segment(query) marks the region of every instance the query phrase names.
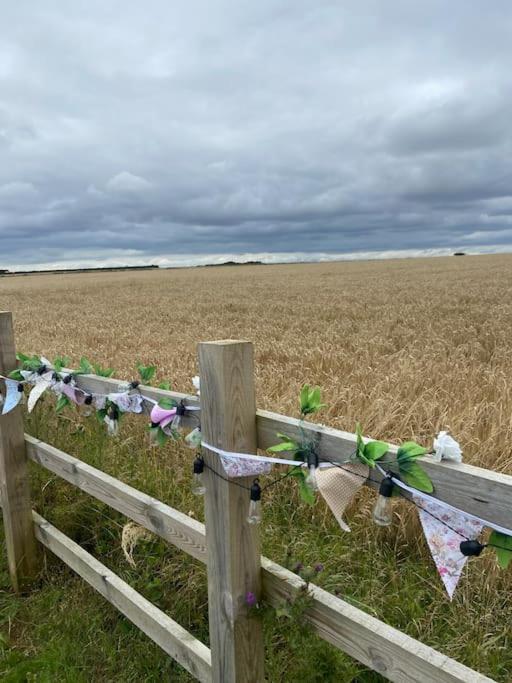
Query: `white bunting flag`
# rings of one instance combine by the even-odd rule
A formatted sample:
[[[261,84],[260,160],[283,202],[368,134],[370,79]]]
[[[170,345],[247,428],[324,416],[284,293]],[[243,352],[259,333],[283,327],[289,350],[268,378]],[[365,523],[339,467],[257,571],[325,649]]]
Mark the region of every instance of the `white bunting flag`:
[[[34,386],[29,395],[27,403],[27,409],[29,413],[31,413],[37,402],[44,392],[51,386],[53,374],[53,370],[45,373],[37,378]]]
[[[22,397],[22,392],[19,391],[18,386],[19,383],[15,380],[5,378],[4,380],[6,389],[6,393],[3,399],[2,416],[8,413],[16,407],[19,403]]]

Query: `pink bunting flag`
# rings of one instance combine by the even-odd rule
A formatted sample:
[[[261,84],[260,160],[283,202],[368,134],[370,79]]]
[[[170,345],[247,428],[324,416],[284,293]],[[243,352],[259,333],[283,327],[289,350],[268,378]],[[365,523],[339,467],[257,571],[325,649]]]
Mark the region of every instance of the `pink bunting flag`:
[[[435,564],[451,600],[461,575],[467,559],[460,551],[460,542],[469,539],[474,540],[479,536],[483,528],[481,523],[468,517],[464,513],[448,509],[440,503],[427,500],[419,496],[414,496],[414,500],[418,507],[419,517]]]
[[[82,390],[75,387],[70,384],[66,384],[62,382],[59,387],[61,393],[65,395],[69,400],[76,404],[80,405],[84,403],[85,398],[85,394]]]

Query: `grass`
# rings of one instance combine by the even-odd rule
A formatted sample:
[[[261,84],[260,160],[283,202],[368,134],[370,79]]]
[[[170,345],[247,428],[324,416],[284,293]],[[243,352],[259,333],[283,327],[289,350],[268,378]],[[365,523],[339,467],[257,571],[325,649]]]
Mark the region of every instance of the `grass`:
[[[436,431],[449,427],[464,447],[465,461],[511,473],[512,388],[512,256],[382,262],[204,269],[126,274],[47,276],[0,279],[1,307],[14,312],[18,349],[47,355],[68,354],[76,363],[82,353],[130,378],[137,360],[158,365],[161,379],[171,379],[176,390],[191,391],[190,377],[196,373],[195,345],[200,340],[247,337],[255,343],[258,406],[295,416],[301,383],[320,384],[327,407],[319,417],[327,424],[352,431],[358,419],[371,437],[397,442],[412,438],[429,446]],[[413,510],[407,503],[397,503],[395,525],[380,530],[369,521],[374,493],[362,490],[348,515],[353,533],[343,534],[321,500],[313,509],[300,504],[292,481],[270,489],[264,506],[263,553],[283,564],[288,549],[298,561],[325,564],[319,583],[371,614],[497,680],[508,681],[512,670],[510,572],[499,572],[491,556],[470,561],[451,604],[445,597]],[[19,599],[10,594],[3,548],[0,561],[0,678],[6,681],[187,681],[191,678],[62,564],[49,556],[39,588]],[[34,507],[203,641],[208,642],[205,568],[161,541],[142,542],[135,552],[136,569],[127,566],[119,545],[125,518],[35,466],[32,472]],[[191,453],[171,444],[156,452],[146,450],[141,419],[128,419],[118,440],[109,440],[94,419],[83,427],[71,411],[57,419],[46,400],[28,421],[27,431],[202,520],[202,503],[189,493]],[[383,680],[295,623],[279,618],[270,609],[265,615],[266,667],[269,682],[376,681]]]

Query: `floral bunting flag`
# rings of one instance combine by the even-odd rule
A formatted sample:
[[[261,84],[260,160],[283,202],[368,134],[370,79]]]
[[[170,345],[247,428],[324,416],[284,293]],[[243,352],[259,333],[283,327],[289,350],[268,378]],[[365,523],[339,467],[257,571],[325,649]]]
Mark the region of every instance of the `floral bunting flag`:
[[[323,468],[317,470],[316,474],[319,490],[335,517],[342,530],[350,532],[350,528],[343,518],[343,513],[360,487],[364,484],[369,474],[369,467],[361,463],[343,465],[343,468],[339,467]]]
[[[419,496],[414,496],[414,500],[417,506],[424,533],[426,538],[435,564],[451,600],[461,575],[467,559],[460,551],[460,542],[469,539],[476,539],[480,534],[483,528],[481,523],[466,516],[463,512],[451,510],[445,507],[440,503],[429,501]]]
[[[254,476],[262,474],[268,474],[271,470],[272,466],[270,463],[253,461],[234,457],[228,457],[221,454],[220,458],[225,472],[228,477],[232,478],[248,476]]]

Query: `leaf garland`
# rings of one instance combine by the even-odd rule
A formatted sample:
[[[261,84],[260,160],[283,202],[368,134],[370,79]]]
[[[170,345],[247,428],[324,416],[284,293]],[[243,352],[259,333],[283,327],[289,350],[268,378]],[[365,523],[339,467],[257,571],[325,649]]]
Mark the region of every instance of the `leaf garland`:
[[[427,449],[413,441],[407,441],[400,445],[397,451],[396,461],[401,479],[411,487],[423,492],[432,493],[434,488],[429,476],[416,460],[427,453]],[[361,425],[356,423],[356,452],[352,459],[363,463],[374,469],[376,464],[389,450],[389,444],[381,441],[364,441]],[[308,462],[308,455],[314,452],[314,445],[305,439],[300,442],[283,433],[276,433],[281,442],[268,448],[269,453],[279,453],[288,452],[298,462]],[[495,550],[499,567],[506,570],[512,560],[512,538],[493,529],[487,545]],[[301,417],[314,414],[327,405],[321,403],[321,391],[319,387],[311,387],[306,383],[301,390],[299,400]],[[21,382],[25,379],[20,371],[38,372],[49,362],[36,355],[28,355],[18,352],[16,357],[21,367],[10,372],[7,377]],[[303,469],[292,468],[284,475],[296,478],[301,499],[310,506],[315,504],[315,494],[306,483],[306,474]],[[96,363],[92,363],[85,357],[81,357],[78,370],[70,371],[72,375],[93,374],[110,379],[115,372],[114,368],[104,368]],[[169,438],[177,441],[180,437],[179,433],[172,430],[168,434],[159,427],[148,426],[148,431],[155,433],[157,443],[162,447]],[[138,363],[136,367],[142,382],[149,386],[157,371],[156,366],[148,366]],[[120,419],[122,414],[114,403],[107,399],[104,408],[95,411],[100,423],[109,414],[111,407],[115,407],[116,419]],[[57,356],[52,363],[55,373],[60,373],[71,364],[67,356]],[[62,393],[56,402],[55,410],[58,414],[73,403]],[[178,406],[177,401],[169,397],[162,397],[158,403],[159,407],[169,410]],[[169,391],[171,386],[170,382],[164,381],[158,384],[158,388]]]

